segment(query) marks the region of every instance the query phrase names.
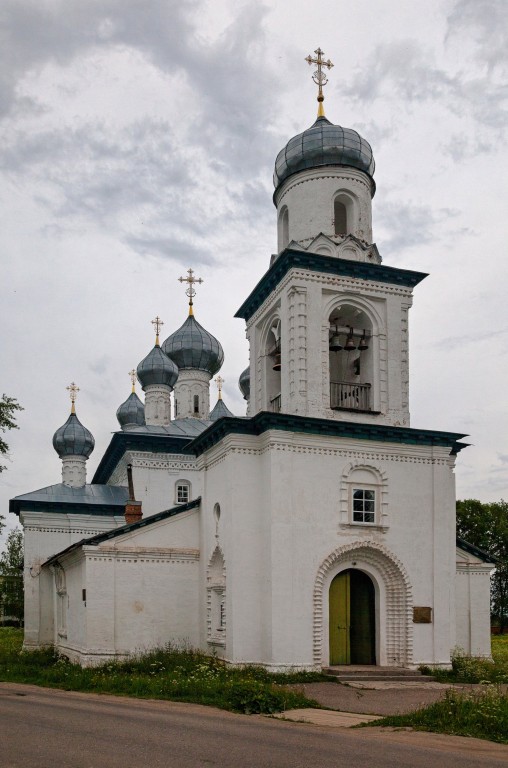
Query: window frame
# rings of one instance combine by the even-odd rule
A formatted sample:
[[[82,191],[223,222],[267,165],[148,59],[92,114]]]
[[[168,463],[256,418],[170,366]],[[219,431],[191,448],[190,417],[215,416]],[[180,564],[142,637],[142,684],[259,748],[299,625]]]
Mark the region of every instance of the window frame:
[[[376,486],[352,482],[350,488],[350,521],[353,525],[368,526],[376,526],[378,518],[378,495]],[[355,502],[362,502],[363,509],[355,509]],[[355,492],[364,494],[362,499],[355,499]],[[364,519],[359,519],[355,519],[355,513],[364,516]],[[373,515],[373,520],[365,520],[365,515]],[[365,498],[365,494],[372,494],[373,498],[369,499]],[[372,504],[373,509],[366,509],[365,506]]]
[[[185,479],[182,479],[175,482],[175,504],[185,504],[190,502],[191,498],[191,482]],[[187,496],[186,500],[180,500],[179,495],[180,497],[179,490],[184,488],[188,489],[187,490]]]

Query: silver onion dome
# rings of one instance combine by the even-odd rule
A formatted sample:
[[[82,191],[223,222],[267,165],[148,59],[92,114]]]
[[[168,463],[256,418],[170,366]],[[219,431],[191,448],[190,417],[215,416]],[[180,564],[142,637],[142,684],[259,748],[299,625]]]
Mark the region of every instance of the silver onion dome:
[[[83,456],[87,459],[94,449],[95,443],[94,437],[89,430],[84,427],[78,419],[75,413],[71,413],[64,425],[57,429],[53,437],[53,446],[60,458],[67,456]]]
[[[165,385],[173,388],[178,378],[178,369],[174,362],[163,352],[160,346],[157,343],[147,356],[141,361],[137,367],[137,377],[144,391],[148,385]]]
[[[143,404],[135,392],[132,392],[125,402],[122,403],[117,410],[116,415],[118,421],[123,430],[128,427],[145,426],[145,412]]]
[[[181,369],[196,369],[206,371],[212,376],[219,371],[224,361],[224,353],[221,345],[218,340],[202,327],[195,319],[193,315],[189,315],[184,324],[166,339],[162,345],[162,349],[171,360]]]
[[[372,149],[369,143],[364,139],[355,130],[332,124],[325,116],[317,118],[316,122],[307,130],[290,139],[286,146],[278,153],[276,160],[273,180],[276,191],[285,179],[294,174],[307,169],[333,165],[347,166],[356,168],[373,177],[375,169],[375,164]]]
[[[239,387],[244,399],[248,401],[250,397],[250,366],[248,366],[241,374],[239,378]]]

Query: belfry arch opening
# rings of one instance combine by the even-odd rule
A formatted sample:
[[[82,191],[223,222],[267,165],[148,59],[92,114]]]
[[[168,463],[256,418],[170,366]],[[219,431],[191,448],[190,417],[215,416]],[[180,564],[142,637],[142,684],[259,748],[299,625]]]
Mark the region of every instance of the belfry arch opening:
[[[374,377],[372,340],[373,342],[373,328],[369,317],[363,310],[348,303],[344,303],[334,308],[329,317],[329,369],[330,391],[330,408],[337,410],[351,410],[368,412],[373,410],[373,383]]]
[[[264,353],[265,381],[265,389],[267,401],[265,405],[266,409],[278,413],[281,409],[281,326],[279,318],[274,318],[270,324],[266,340]]]

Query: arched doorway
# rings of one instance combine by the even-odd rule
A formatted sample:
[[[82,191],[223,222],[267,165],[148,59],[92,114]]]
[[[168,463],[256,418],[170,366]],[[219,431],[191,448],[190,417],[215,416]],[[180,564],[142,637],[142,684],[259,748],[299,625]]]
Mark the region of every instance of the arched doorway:
[[[375,610],[375,593],[373,581],[366,573],[357,569],[349,569],[339,573],[331,582],[329,594],[329,625],[330,665],[345,665],[350,664],[367,665],[376,663]]]

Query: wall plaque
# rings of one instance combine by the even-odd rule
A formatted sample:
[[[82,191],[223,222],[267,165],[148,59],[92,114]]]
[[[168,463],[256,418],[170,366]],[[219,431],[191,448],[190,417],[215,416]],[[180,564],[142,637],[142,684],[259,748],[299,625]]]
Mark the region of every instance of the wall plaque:
[[[413,623],[432,623],[432,608],[425,606],[421,606],[417,607],[413,607]]]

